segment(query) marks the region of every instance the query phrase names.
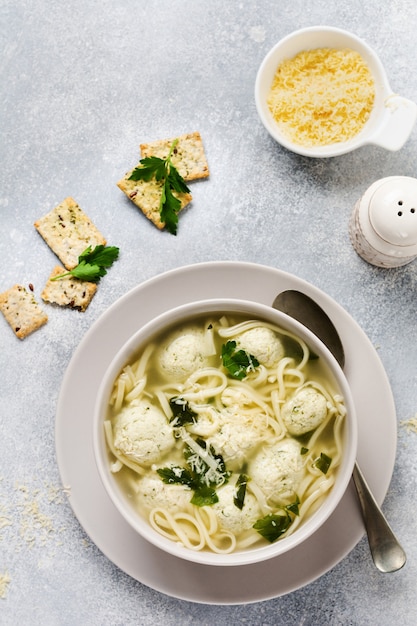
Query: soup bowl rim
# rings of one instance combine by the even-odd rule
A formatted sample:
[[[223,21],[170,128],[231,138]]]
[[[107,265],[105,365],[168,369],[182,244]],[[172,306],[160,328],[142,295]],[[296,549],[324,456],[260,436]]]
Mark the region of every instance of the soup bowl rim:
[[[104,488],[113,504],[124,519],[141,537],[165,552],[191,562],[214,566],[245,565],[263,561],[276,557],[294,548],[304,542],[324,524],[337,507],[345,492],[350,481],[356,457],[358,433],[354,402],[348,382],[345,375],[334,357],[324,344],[307,328],[293,318],[267,305],[248,300],[232,298],[213,298],[180,305],[161,313],[138,329],[115,354],[108,366],[97,392],[92,422],[93,432],[93,451],[97,470]],[[345,426],[345,447],[343,457],[332,489],[318,509],[290,535],[267,545],[252,548],[242,551],[222,554],[206,551],[194,551],[158,534],[146,520],[134,510],[111,471],[104,431],[104,421],[108,406],[111,391],[115,380],[125,365],[134,360],[135,356],[151,337],[194,316],[206,314],[238,314],[248,315],[248,319],[263,319],[293,333],[305,341],[311,350],[324,359],[344,400],[347,411]]]

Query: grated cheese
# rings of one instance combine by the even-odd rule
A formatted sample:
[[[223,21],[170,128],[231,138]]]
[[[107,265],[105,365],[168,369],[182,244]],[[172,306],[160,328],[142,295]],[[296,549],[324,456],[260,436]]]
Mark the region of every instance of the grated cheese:
[[[5,598],[7,594],[8,586],[11,581],[11,579],[8,573],[6,572],[4,573],[0,573],[0,598]]]
[[[411,418],[407,420],[401,421],[401,426],[405,427],[407,430],[413,432],[417,434],[417,412],[415,416],[416,417]]]
[[[291,59],[283,61],[277,68],[268,98],[269,109],[284,134],[293,142],[305,146],[322,146],[347,141],[359,133],[369,118],[375,99],[375,87],[372,75],[366,63],[358,52],[348,49],[321,48],[301,52]]]

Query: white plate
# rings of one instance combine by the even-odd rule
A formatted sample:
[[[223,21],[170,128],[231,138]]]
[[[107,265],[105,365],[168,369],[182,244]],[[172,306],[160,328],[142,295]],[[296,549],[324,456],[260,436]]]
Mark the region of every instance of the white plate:
[[[379,503],[383,501],[390,482],[394,466],[396,449],[396,420],[394,403],[388,379],[376,351],[362,330],[343,308],[322,292],[305,281],[276,269],[249,263],[231,262],[210,262],[176,269],[158,276],[138,286],[117,301],[98,319],[87,333],[72,357],[61,387],[56,416],[56,451],[63,485],[70,487],[69,499],[75,515],[91,539],[114,564],[138,581],[154,589],[179,599],[210,604],[243,604],[281,596],[304,586],[332,568],[348,554],[365,533],[354,489],[351,483],[340,505],[326,523],[309,541],[286,554],[262,563],[235,567],[214,567],[194,564],[164,553],[138,536],[118,513],[104,490],[95,465],[92,441],[92,416],[96,393],[101,379],[112,357],[129,336],[155,315],[171,307],[197,299],[216,297],[233,297],[271,304],[277,294],[284,289],[300,289],[315,299],[333,320],[340,334],[346,350],[346,374],[353,393],[359,421],[359,438],[358,461]]]

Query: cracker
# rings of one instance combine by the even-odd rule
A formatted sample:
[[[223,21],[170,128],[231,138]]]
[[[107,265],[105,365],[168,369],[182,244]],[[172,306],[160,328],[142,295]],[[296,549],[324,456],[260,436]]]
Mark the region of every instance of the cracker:
[[[35,299],[32,293],[28,292],[25,287],[16,284],[8,290],[0,294],[0,310],[16,335],[19,339],[23,339],[28,335],[38,329],[48,321],[48,317],[43,311]]]
[[[178,137],[178,142],[173,152],[171,159],[173,164],[185,181],[189,181],[202,178],[207,178],[209,175],[209,169],[201,137],[198,131],[193,133],[185,134]],[[154,156],[165,159],[168,155],[171,145],[176,138],[161,140],[145,144],[140,144],[142,158]]]
[[[66,276],[53,282],[51,279],[61,274],[65,273],[65,269],[60,266],[56,266],[53,270],[41,294],[42,299],[46,302],[64,307],[68,307],[82,311],[86,310],[97,290],[97,284],[89,281],[83,281],[72,276]]]
[[[164,229],[165,223],[161,221],[159,208],[162,190],[162,183],[153,179],[149,181],[138,180],[140,181],[128,180],[133,170],[131,170],[116,184],[144,214],[150,220],[151,220],[158,229]],[[192,201],[192,195],[189,193],[178,193],[174,191],[173,194],[181,201],[181,210]]]
[[[106,240],[96,227],[79,206],[70,196],[61,203],[44,216],[35,222],[34,226],[49,246],[61,261],[67,270],[72,269],[78,265],[78,258],[89,245],[93,248],[98,245],[106,245]]]

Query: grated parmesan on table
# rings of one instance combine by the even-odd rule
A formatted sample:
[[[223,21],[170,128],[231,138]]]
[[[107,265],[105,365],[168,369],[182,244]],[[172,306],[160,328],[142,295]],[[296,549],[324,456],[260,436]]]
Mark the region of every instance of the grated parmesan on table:
[[[358,52],[348,49],[321,48],[301,52],[291,59],[283,61],[277,68],[268,98],[269,109],[284,134],[293,142],[307,147],[328,145],[334,143],[347,141],[360,132],[369,118],[375,99],[375,87],[372,75],[366,63]]]
[[[403,421],[399,424],[404,427],[409,431],[413,432],[417,434],[417,412],[414,417]]]
[[[3,573],[0,572],[0,598],[5,598],[7,594],[8,586],[11,581],[11,579],[8,573],[7,572]]]

